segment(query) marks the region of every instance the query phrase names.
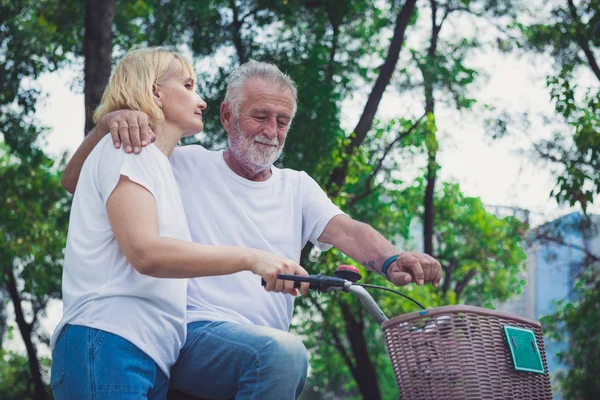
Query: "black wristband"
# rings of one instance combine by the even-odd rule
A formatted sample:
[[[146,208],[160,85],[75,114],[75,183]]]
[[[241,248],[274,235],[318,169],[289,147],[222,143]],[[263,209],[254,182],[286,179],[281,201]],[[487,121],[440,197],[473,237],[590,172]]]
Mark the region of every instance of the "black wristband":
[[[399,254],[395,255],[394,255],[385,260],[381,268],[381,275],[385,277],[388,280],[390,280],[387,274],[388,269],[391,264],[395,261],[396,261],[399,255]]]

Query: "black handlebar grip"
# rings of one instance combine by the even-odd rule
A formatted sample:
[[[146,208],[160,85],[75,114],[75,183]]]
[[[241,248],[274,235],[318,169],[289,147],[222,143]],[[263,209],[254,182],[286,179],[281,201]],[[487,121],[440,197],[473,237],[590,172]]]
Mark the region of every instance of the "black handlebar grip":
[[[301,288],[301,282],[297,281],[294,281],[294,288],[299,289]],[[266,282],[265,280],[261,278],[261,284],[264,288],[266,286]],[[278,276],[280,279],[282,276],[286,276],[288,275],[280,274]],[[285,279],[288,280],[294,280],[292,279]],[[295,277],[297,276],[293,275],[291,275]]]
[[[315,275],[305,276],[282,274],[278,274],[278,279],[294,281],[294,288],[300,288],[301,282],[308,282],[310,290],[326,291],[334,287],[343,288],[345,284],[346,280],[339,278],[320,275]],[[261,280],[264,287],[267,283],[263,280]]]

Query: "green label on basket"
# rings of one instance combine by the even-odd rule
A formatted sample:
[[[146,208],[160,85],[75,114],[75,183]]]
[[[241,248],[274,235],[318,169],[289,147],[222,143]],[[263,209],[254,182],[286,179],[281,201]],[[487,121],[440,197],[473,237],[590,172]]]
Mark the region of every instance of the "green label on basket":
[[[512,358],[514,365],[514,370],[519,371],[544,374],[545,373],[541,357],[534,332],[530,329],[526,329],[514,326],[504,325],[503,327],[506,339]]]

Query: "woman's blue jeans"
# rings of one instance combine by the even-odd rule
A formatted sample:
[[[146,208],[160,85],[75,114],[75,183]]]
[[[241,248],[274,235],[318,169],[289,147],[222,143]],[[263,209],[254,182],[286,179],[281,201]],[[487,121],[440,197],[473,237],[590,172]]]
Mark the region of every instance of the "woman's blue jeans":
[[[306,349],[300,340],[287,332],[265,327],[227,322],[195,322],[188,324],[187,339],[178,360],[171,370],[171,387],[181,392],[207,399],[266,400],[293,400],[300,396],[305,383],[308,365]]]
[[[168,378],[150,357],[130,342],[117,335],[102,330],[76,325],[65,325],[58,339],[52,355],[51,386],[55,400],[129,400],[140,399],[161,400],[166,399],[169,383]]]

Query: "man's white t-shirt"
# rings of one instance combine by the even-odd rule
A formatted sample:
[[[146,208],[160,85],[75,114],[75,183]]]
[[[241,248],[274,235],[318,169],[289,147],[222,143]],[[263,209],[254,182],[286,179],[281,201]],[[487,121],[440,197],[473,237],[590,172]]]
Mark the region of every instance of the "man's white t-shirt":
[[[113,145],[109,134],[93,150],[83,165],[72,205],[63,272],[63,317],[54,333],[51,342],[52,349],[65,324],[80,325],[103,330],[120,336],[134,344],[152,358],[167,376],[178,355],[186,336],[186,299],[187,279],[165,279],[155,278],[138,273],[127,260],[116,242],[106,210],[107,201],[122,175],[144,187],[154,196],[157,208],[160,236],[190,241],[190,234],[178,189],[169,160],[154,144],[144,148],[139,155],[127,154]]]
[[[208,151],[199,145],[176,148],[170,159],[181,194],[193,241],[201,244],[239,246],[264,250],[299,262],[302,249],[309,240],[322,251],[332,247],[318,241],[328,222],[335,216],[343,213],[330,200],[316,182],[304,172],[272,167],[272,176],[263,182],[250,181],[238,175],[229,168],[224,160],[222,151]],[[293,311],[293,295],[266,292],[261,285],[261,278],[247,270],[234,274],[190,279],[188,286],[188,323],[198,321],[225,321],[254,324],[288,331]]]

